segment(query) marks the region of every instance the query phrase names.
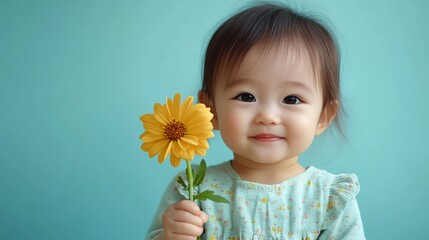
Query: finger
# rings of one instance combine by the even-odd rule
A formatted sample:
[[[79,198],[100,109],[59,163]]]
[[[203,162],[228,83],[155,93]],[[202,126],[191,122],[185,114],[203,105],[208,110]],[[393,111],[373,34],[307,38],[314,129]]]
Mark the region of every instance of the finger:
[[[175,214],[171,219],[172,221],[177,222],[182,222],[187,223],[200,227],[205,223],[201,217],[202,216],[196,216],[192,214],[189,212],[181,210],[177,210]]]
[[[164,238],[160,238],[162,239],[169,240],[195,240],[196,238],[196,236],[184,235],[180,235],[172,233],[168,233],[170,234],[164,234]]]
[[[201,211],[198,206],[198,205],[193,202],[189,200],[182,200],[174,205],[174,208],[177,210],[181,210],[189,212],[194,215],[197,216],[199,216]]]
[[[208,214],[202,211],[200,213],[200,218],[202,219],[203,223],[209,222],[208,221]]]
[[[194,238],[201,235],[203,231],[203,228],[195,225],[183,222],[176,222],[172,227],[170,231],[172,232],[170,233],[181,235],[186,235],[193,236]]]

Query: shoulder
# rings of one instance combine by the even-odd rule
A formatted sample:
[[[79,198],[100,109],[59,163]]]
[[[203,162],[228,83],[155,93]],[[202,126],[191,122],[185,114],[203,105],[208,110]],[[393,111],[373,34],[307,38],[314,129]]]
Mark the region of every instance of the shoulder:
[[[329,182],[326,195],[328,196],[323,205],[324,212],[323,214],[322,229],[327,230],[323,236],[336,236],[340,239],[348,238],[353,239],[364,239],[363,235],[362,224],[359,209],[356,198],[360,190],[359,180],[355,174],[332,174],[320,169],[320,175],[322,175],[329,179]]]
[[[207,169],[205,178],[201,187],[204,188],[216,188],[218,187],[223,188],[228,187],[234,183],[239,178],[233,170],[229,161],[228,161],[215,165],[209,166]]]
[[[347,200],[354,197],[359,193],[360,189],[360,187],[357,176],[354,174],[340,174],[342,175],[338,175],[334,178],[330,188],[330,195],[332,196],[336,196],[341,197]]]
[[[232,169],[230,161],[226,161],[215,165],[209,166],[207,169],[207,177],[225,177],[229,179],[236,179],[237,177],[236,173]]]
[[[322,185],[328,192],[329,196],[334,196],[341,197],[347,199],[354,197],[359,193],[360,187],[358,179],[355,174],[333,174],[325,170],[322,170],[315,167],[310,167],[312,170],[310,176],[310,178]]]
[[[343,219],[340,217],[346,217],[350,220],[352,218],[359,222],[360,217],[356,199],[356,197],[360,190],[359,180],[355,174],[333,174],[326,171],[314,168],[313,179],[316,179],[316,182],[321,182],[323,189],[321,192],[323,211],[323,229],[328,228],[339,220]]]

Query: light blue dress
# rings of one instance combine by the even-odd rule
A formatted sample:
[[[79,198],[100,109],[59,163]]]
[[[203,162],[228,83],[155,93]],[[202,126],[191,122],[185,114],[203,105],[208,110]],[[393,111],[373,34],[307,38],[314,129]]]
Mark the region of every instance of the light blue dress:
[[[353,174],[334,175],[311,166],[306,169],[304,173],[278,184],[270,185],[251,182],[241,180],[228,161],[208,168],[205,180],[197,189],[197,191],[212,190],[217,194],[227,198],[232,204],[216,203],[208,200],[197,202],[201,209],[208,214],[209,220],[204,226],[204,232],[201,239],[218,240],[222,239],[235,240],[277,239],[286,240],[311,240],[315,239],[328,240],[345,240],[354,239],[358,240],[365,239],[361,218],[356,198],[360,188],[357,177]],[[162,231],[161,217],[163,213],[168,206],[174,203],[187,198],[187,193],[174,179],[165,192],[146,239],[155,239]],[[184,179],[186,173],[180,172]]]

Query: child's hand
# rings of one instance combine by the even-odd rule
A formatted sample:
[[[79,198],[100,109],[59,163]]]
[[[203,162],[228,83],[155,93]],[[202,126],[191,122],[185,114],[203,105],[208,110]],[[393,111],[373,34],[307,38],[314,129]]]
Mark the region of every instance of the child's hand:
[[[191,201],[187,200],[183,200],[170,206],[171,207],[167,208],[162,217],[163,228],[164,232],[163,233],[166,240],[174,239],[175,240],[195,240],[197,236],[201,235],[203,231],[203,224],[208,221],[208,215],[204,212],[199,209],[198,205]]]

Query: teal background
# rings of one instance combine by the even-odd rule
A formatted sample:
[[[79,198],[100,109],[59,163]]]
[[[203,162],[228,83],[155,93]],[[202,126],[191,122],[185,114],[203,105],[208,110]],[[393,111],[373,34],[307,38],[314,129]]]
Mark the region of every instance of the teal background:
[[[164,188],[177,171],[185,168],[184,163],[176,170],[168,164],[160,165],[141,151],[139,136],[143,131],[139,116],[151,112],[154,102],[162,102],[176,92],[195,96],[199,88],[203,52],[211,33],[219,22],[249,2],[241,0],[125,1],[18,1],[1,0],[0,8],[0,239],[144,239]],[[346,127],[347,141],[339,141],[329,135],[322,136],[302,158],[304,165],[311,164],[335,173],[355,172],[359,177],[362,188],[358,198],[368,239],[427,239],[429,182],[428,124],[429,120],[428,102],[429,34],[429,3],[425,1],[391,1],[297,0],[290,3],[293,7],[321,14],[330,20],[341,44],[344,105],[348,114]],[[231,155],[217,134],[205,159],[211,165],[229,159]]]

